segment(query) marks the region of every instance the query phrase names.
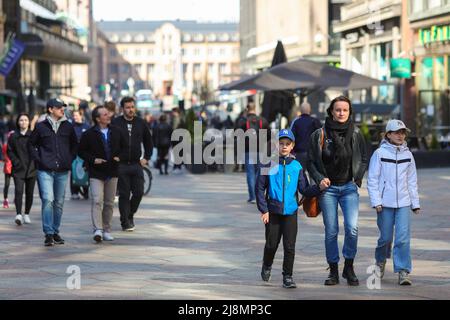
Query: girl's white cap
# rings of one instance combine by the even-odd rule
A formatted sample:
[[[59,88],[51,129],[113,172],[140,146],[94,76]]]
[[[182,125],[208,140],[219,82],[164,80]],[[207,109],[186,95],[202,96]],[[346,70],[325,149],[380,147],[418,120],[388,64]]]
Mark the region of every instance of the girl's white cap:
[[[411,130],[407,128],[405,124],[400,120],[392,119],[394,120],[389,120],[386,126],[386,132],[393,132],[404,129],[410,132]]]

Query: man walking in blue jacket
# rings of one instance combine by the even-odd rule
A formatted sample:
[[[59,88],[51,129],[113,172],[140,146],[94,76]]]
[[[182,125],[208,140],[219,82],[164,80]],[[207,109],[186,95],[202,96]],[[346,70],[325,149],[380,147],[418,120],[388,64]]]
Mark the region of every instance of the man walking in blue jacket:
[[[71,165],[77,154],[77,139],[75,131],[72,124],[68,121],[64,113],[64,109],[67,105],[62,101],[58,99],[50,99],[47,103],[47,114],[45,120],[37,124],[35,129],[32,133],[29,142],[29,149],[32,160],[33,159],[38,170],[37,176],[39,189],[42,205],[42,217],[43,229],[45,236],[45,246],[51,246],[54,244],[64,244],[64,240],[60,237],[60,229],[66,186]]]

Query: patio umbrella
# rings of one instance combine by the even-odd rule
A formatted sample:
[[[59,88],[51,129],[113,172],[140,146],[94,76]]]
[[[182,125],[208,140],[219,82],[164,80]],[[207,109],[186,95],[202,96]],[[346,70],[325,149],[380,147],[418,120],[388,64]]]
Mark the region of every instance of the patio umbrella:
[[[330,66],[324,63],[320,63],[304,59],[300,59],[295,61],[283,63],[272,67],[256,75],[244,78],[225,85],[219,88],[221,90],[244,90],[253,89],[266,91],[279,90],[293,90],[319,88],[323,90],[328,89],[339,89],[344,90],[363,89],[381,85],[387,85],[388,83],[347,70]]]
[[[294,101],[294,97],[291,92],[283,91],[268,91],[264,93],[264,97],[262,105],[262,116],[270,122],[274,121],[277,117],[279,113],[287,118],[289,118]],[[274,54],[271,66],[273,67],[280,64],[285,63],[287,60],[286,54],[283,45],[281,41],[278,41]]]

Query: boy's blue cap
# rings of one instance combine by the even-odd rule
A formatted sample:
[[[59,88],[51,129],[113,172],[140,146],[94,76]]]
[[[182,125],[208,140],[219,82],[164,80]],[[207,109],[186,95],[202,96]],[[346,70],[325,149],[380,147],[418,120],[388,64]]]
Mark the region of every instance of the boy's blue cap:
[[[287,138],[294,142],[295,142],[295,137],[292,131],[288,129],[284,129],[279,131],[278,139]]]

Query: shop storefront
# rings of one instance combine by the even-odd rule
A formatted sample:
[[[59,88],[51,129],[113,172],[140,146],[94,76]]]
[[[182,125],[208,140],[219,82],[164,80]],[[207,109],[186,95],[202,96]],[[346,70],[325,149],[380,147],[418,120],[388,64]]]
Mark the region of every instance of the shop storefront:
[[[416,57],[416,69],[417,107],[416,109],[418,125],[418,129],[420,136],[426,137],[429,143],[436,141],[443,143],[450,141],[450,79],[449,75],[450,67],[450,15],[447,23],[437,24],[432,24],[414,30],[415,47],[414,50]]]

